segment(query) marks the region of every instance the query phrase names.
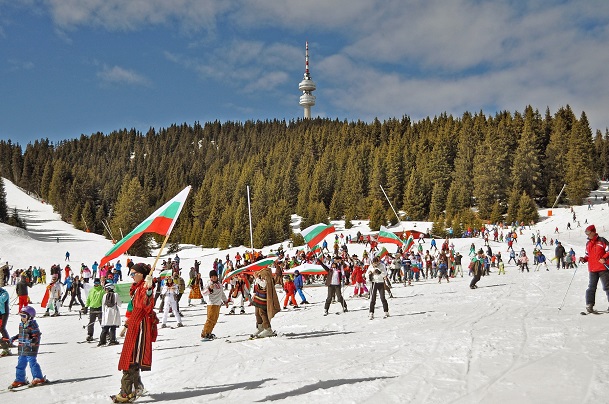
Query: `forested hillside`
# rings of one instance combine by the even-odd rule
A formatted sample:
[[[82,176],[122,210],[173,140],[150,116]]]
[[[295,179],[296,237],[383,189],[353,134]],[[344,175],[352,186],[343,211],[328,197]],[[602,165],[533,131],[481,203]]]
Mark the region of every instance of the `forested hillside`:
[[[171,240],[210,247],[249,244],[246,186],[250,185],[255,247],[267,245],[290,238],[290,214],[296,213],[304,217],[303,225],[344,217],[347,221],[370,217],[373,229],[386,220],[397,221],[378,185],[383,186],[395,207],[404,211],[412,219],[427,219],[446,226],[472,225],[481,220],[499,221],[505,213],[507,221],[535,219],[535,206],[550,206],[565,183],[563,202],[578,204],[595,188],[598,178],[609,176],[609,132],[592,134],[585,112],[578,119],[568,106],[553,113],[547,109],[544,116],[529,106],[521,113],[502,112],[492,116],[466,112],[459,119],[445,114],[413,123],[408,117],[380,122],[352,122],[324,119],[290,121],[224,122],[184,124],[142,133],[132,130],[122,130],[108,134],[98,133],[53,145],[46,139],[24,147],[7,141],[0,141],[0,168],[2,176],[53,204],[65,220],[79,228],[109,235],[102,223],[106,219],[115,239],[128,232],[156,208],[189,184],[194,187],[172,236]]]

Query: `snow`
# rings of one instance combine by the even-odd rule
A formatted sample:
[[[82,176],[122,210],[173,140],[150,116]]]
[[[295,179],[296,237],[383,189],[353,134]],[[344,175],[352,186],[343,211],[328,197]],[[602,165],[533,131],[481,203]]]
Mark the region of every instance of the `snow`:
[[[609,388],[608,315],[581,316],[588,277],[585,265],[576,270],[557,270],[550,261],[550,271],[519,273],[513,264],[506,265],[507,275],[482,277],[477,290],[470,290],[468,274],[439,285],[436,280],[423,280],[410,287],[394,285],[394,299],[388,299],[391,317],[383,319],[379,300],[374,321],[368,320],[368,300],[348,298],[349,312],[340,314],[339,304],[331,305],[329,317],[322,316],[326,290],[323,286],[306,287],[311,304],[303,309],[282,311],[271,322],[279,337],[250,341],[245,338],[256,328],[252,307],[246,307],[247,315],[225,316],[229,309],[224,308],[214,332],[220,339],[201,343],[199,336],[206,317],[204,305],[187,306],[187,295],[182,298],[185,328],[161,329],[154,347],[152,371],[141,373],[149,394],[137,402],[260,402],[265,401],[327,403],[594,403],[605,402]],[[86,318],[62,308],[60,318],[38,317],[43,337],[38,359],[45,375],[58,383],[14,393],[5,391],[4,399],[20,399],[42,403],[110,403],[109,395],[119,392],[121,373],[116,370],[121,346],[97,348],[95,344],[84,343]],[[64,266],[65,251],[70,251],[72,266],[98,261],[112,245],[101,236],[81,232],[62,222],[49,206],[27,195],[5,179],[9,210],[16,206],[27,223],[28,232],[0,224],[0,260],[21,268],[38,264],[48,269],[54,262]],[[551,238],[557,225],[565,248],[574,248],[578,257],[585,252],[584,220],[595,224],[600,235],[609,236],[608,206],[600,201],[608,186],[604,183],[597,204],[574,207],[581,225],[567,232],[566,225],[572,218],[568,208],[554,208],[552,217],[541,209],[542,221],[520,235],[516,249],[524,247],[530,257],[533,247],[529,235],[537,230]],[[196,258],[202,262],[201,269],[205,279],[214,259],[245,251],[244,247],[221,251],[185,245],[180,254],[184,276]],[[14,380],[16,356],[0,358],[0,382],[7,386]],[[484,244],[480,238],[451,240],[466,258],[472,241],[478,249]],[[344,234],[369,233],[365,222],[356,222],[352,229],[338,231]],[[7,329],[14,336],[19,322],[14,305]],[[29,292],[33,302],[40,302],[45,286],[37,285]],[[604,311],[608,304],[599,283],[596,308]],[[506,245],[491,242],[492,251],[501,251],[507,262]],[[348,252],[361,255],[364,246],[351,244]],[[549,259],[555,255],[549,245],[543,251]],[[353,289],[349,285],[344,294],[349,297]],[[396,246],[385,245],[393,253]],[[14,287],[6,287],[14,297]],[[265,253],[278,246],[268,246]],[[33,305],[41,315],[39,304]],[[175,318],[167,324],[175,326]]]

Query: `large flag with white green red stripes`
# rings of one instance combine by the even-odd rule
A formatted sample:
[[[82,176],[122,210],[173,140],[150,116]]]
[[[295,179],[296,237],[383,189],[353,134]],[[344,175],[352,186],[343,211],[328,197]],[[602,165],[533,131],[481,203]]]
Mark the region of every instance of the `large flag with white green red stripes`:
[[[144,233],[156,233],[162,235],[166,235],[170,234],[184,205],[186,199],[192,187],[188,186],[169,201],[159,208],[122,239],[111,248],[101,260],[99,266],[101,267],[111,260],[116,258],[127,251]]]
[[[319,223],[310,226],[305,229],[301,231],[301,233],[307,245],[311,248],[318,244],[320,244],[325,237],[335,231],[334,225],[328,225],[323,223]]]
[[[381,226],[380,229],[378,236],[378,242],[381,243],[390,243],[395,244],[399,246],[401,246],[404,244],[402,240],[392,232],[383,226]]]

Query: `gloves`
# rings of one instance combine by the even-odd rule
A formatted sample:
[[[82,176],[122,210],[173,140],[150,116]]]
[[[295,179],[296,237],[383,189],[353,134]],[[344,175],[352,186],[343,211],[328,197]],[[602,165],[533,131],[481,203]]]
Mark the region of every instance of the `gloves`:
[[[153,279],[151,275],[147,275],[145,279],[144,283],[146,287],[147,288],[151,288],[153,285]]]

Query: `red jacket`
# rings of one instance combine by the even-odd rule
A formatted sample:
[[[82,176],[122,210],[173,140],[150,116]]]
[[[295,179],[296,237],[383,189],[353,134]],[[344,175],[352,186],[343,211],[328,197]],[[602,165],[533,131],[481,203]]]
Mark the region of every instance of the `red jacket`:
[[[284,281],[283,289],[285,290],[286,294],[290,295],[295,294],[296,290],[295,286],[293,282],[294,281],[286,281],[285,283]]]
[[[142,371],[150,371],[152,362],[152,342],[156,341],[157,326],[158,320],[154,311],[154,295],[148,295],[148,290],[144,284],[143,280],[138,283],[134,283],[131,287],[130,294],[132,298],[132,311],[127,321],[127,332],[119,361],[118,370],[128,370],[131,365],[137,363]]]
[[[609,260],[609,244],[605,238],[599,237],[597,233],[594,238],[588,241],[586,245],[586,255],[582,257],[582,261],[588,262],[588,266],[589,272],[599,272],[609,269],[604,265],[608,265],[606,261],[605,264],[599,262],[599,260],[604,258],[605,260]]]

